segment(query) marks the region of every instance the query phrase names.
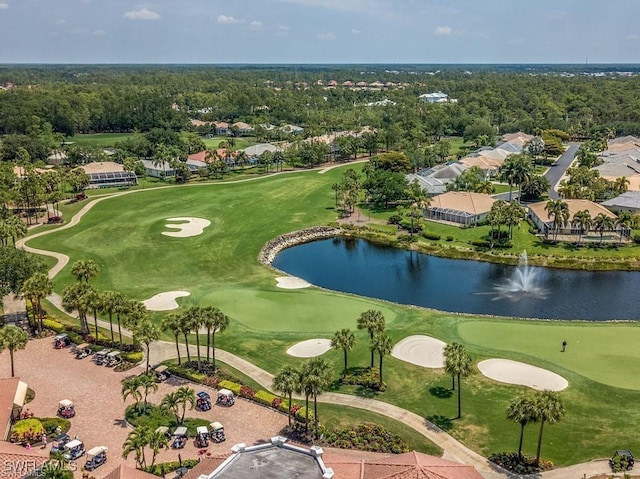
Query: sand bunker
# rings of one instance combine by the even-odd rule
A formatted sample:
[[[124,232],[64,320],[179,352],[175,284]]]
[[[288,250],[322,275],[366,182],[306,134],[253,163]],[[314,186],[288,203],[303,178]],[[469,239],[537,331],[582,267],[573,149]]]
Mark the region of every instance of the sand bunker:
[[[167,228],[180,230],[173,232],[162,232],[163,235],[173,237],[178,237],[180,238],[196,236],[202,234],[205,228],[211,224],[211,221],[205,219],[192,217],[177,217],[165,219],[167,221],[179,221],[184,222],[178,224],[168,223],[164,226]]]
[[[183,297],[190,296],[190,292],[184,291],[171,291],[160,293],[142,302],[149,311],[164,311],[177,309],[179,306],[175,299],[179,297]]]
[[[277,277],[275,278],[277,282],[277,287],[284,289],[296,289],[307,288],[311,286],[311,284],[304,280],[300,278],[289,276],[283,276],[281,277]]]
[[[444,368],[444,358],[443,354],[446,343],[432,337],[423,335],[414,335],[405,338],[396,344],[391,353],[392,356],[403,361],[427,368]]]
[[[296,357],[307,358],[319,356],[331,349],[331,340],[327,339],[310,339],[296,344],[287,350],[288,355]]]
[[[560,391],[568,387],[568,381],[560,375],[544,369],[527,364],[515,361],[503,359],[491,359],[479,362],[478,367],[482,374],[496,381],[510,384],[523,385],[538,390],[545,390]]]

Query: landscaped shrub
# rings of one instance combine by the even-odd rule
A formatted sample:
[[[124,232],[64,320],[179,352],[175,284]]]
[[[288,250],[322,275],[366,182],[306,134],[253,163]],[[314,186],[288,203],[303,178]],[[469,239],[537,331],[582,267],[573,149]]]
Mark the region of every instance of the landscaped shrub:
[[[238,393],[236,394],[239,396],[248,399],[253,400],[255,396],[256,392],[253,388],[249,388],[251,387],[245,385],[241,385]]]
[[[640,244],[640,234],[635,234],[633,237],[633,242],[637,244]]]
[[[446,237],[446,241],[449,242],[453,241],[454,237],[453,239],[453,236],[449,235]]]
[[[44,328],[52,330],[56,332],[57,333],[61,333],[66,331],[66,326],[61,323],[55,320],[47,318],[48,319],[43,319],[42,323]]]
[[[629,456],[624,455],[620,455],[616,454],[615,456],[611,458],[610,463],[611,468],[613,473],[621,472],[625,472],[633,468],[633,464],[631,464]]]
[[[125,417],[127,421],[134,426],[146,426],[155,431],[159,426],[167,426],[171,431],[178,425],[172,412],[163,410],[159,407],[152,404],[148,404],[146,409],[139,408],[137,411],[133,405],[128,406],[125,411]],[[209,426],[210,420],[198,418],[185,417],[184,424],[188,431],[189,437],[195,437],[196,429],[199,426]]]
[[[207,377],[204,373],[199,373],[183,366],[180,366],[172,364],[167,364],[168,367],[172,375],[173,375],[195,382],[201,382]]]
[[[553,463],[548,461],[540,460],[540,464],[538,467],[535,463],[535,458],[525,455],[519,456],[517,452],[500,452],[491,454],[488,459],[492,462],[511,472],[522,475],[539,473],[538,472],[550,469],[553,467]]]
[[[333,429],[321,428],[324,435],[324,441],[327,445],[341,448],[352,449],[357,449],[369,451],[398,454],[402,453],[409,452],[408,444],[398,435],[386,430],[382,426],[371,423],[363,423],[353,427],[349,427],[342,429]]]
[[[11,442],[15,442],[23,444],[32,444],[40,441],[45,433],[44,427],[41,421],[35,418],[30,418],[17,421],[12,428],[12,433],[10,438]]]
[[[295,419],[301,422],[305,422],[306,416],[306,407],[302,406],[303,407],[299,407],[295,413]],[[308,413],[308,417],[309,423],[313,422],[314,420],[314,414],[313,410],[310,409]]]
[[[489,241],[483,240],[473,240],[469,243],[473,246],[475,246],[479,248],[489,248],[491,247],[491,243]]]
[[[425,232],[423,232],[421,236],[425,238],[425,239],[437,241],[441,239],[441,235],[433,233]],[[451,237],[451,241],[453,238],[454,237]]]
[[[226,380],[222,380],[224,381],[220,381],[219,386],[220,389],[227,389],[231,391],[236,395],[240,395],[240,392],[242,385],[237,383]]]
[[[402,221],[402,216],[398,215],[399,214],[394,214],[389,217],[387,221],[389,225],[400,225]]]
[[[342,384],[360,386],[377,391],[383,391],[387,388],[384,382],[381,386],[380,381],[379,370],[376,368],[351,368],[345,376],[341,380]]]
[[[408,234],[401,234],[403,235],[399,235],[398,240],[399,243],[410,243],[415,242],[417,238]]]
[[[161,463],[154,464],[153,466],[148,466],[143,470],[149,473],[157,476],[162,477],[175,471],[181,467],[185,467],[190,469],[197,465],[199,461],[198,459],[183,459],[181,463],[177,461]]]
[[[253,399],[257,402],[268,406],[272,406],[275,400],[280,398],[275,395],[269,392],[262,390],[258,390],[255,394]]]
[[[62,418],[56,417],[51,418],[41,418],[40,420],[44,428],[47,435],[52,435],[57,432],[57,430],[59,427],[61,432],[67,432],[70,428],[71,425],[69,420]]]
[[[129,352],[125,353],[122,353],[121,356],[123,360],[132,363],[136,364],[142,361],[143,359],[143,353],[141,352]]]
[[[222,379],[217,376],[206,376],[202,382],[205,385],[217,389],[221,380]]]

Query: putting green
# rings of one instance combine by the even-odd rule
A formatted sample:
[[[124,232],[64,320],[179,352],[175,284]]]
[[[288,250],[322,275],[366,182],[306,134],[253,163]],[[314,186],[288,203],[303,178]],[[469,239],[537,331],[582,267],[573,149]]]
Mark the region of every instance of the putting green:
[[[516,351],[520,358],[534,358],[531,364],[542,365],[548,368],[553,365],[567,369],[606,385],[640,391],[640,350],[637,346],[640,342],[640,325],[628,323],[618,324],[593,324],[583,323],[571,324],[564,322],[525,322],[489,321],[479,320],[461,322],[458,326],[458,332],[465,343],[472,344],[483,350],[497,354],[501,351],[512,353]],[[566,351],[561,353],[561,343],[566,340],[568,344]]]

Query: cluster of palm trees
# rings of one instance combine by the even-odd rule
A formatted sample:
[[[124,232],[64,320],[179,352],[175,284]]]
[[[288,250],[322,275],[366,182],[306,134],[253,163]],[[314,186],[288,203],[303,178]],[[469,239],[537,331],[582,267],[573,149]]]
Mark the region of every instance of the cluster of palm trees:
[[[525,215],[524,209],[516,201],[507,202],[503,200],[498,200],[493,203],[490,211],[487,215],[487,220],[491,228],[491,238],[501,239],[501,226],[503,225],[507,226],[509,239],[511,239],[513,234],[513,227],[519,225]]]
[[[533,396],[523,395],[513,398],[510,402],[507,409],[507,419],[519,424],[521,428],[519,439],[518,454],[522,459],[522,451],[524,431],[525,427],[530,423],[540,423],[536,454],[535,463],[539,465],[544,426],[546,423],[553,424],[561,420],[565,414],[564,406],[557,393],[548,390],[536,392]]]
[[[28,333],[22,329],[15,326],[9,325],[0,329],[0,353],[6,349],[9,351],[11,368],[11,377],[15,377],[14,356],[15,351],[25,349],[26,346],[29,339]]]
[[[445,364],[444,368],[446,372],[452,376],[452,390],[456,390],[456,381],[458,386],[457,389],[457,407],[458,411],[457,415],[457,419],[461,418],[461,378],[470,375],[472,371],[473,363],[472,358],[461,343],[453,342],[446,345],[444,349],[444,358]]]
[[[584,233],[593,230],[599,232],[600,236],[600,244],[604,243],[604,233],[608,231],[618,231],[621,242],[633,224],[633,216],[628,212],[620,212],[615,219],[603,213],[599,213],[593,218],[588,210],[582,210],[575,212],[571,219],[568,203],[560,199],[558,200],[549,200],[545,206],[545,210],[552,222],[553,238],[555,241],[561,229],[566,228],[569,223],[578,231],[578,238],[577,243],[580,244]]]
[[[132,452],[135,456],[135,460],[138,468],[140,469],[153,466],[160,450],[168,446],[169,438],[163,432],[153,429],[149,426],[138,426],[128,434],[123,446],[122,458],[127,459]],[[146,447],[150,448],[152,456],[150,464],[147,464]]]
[[[173,333],[178,359],[178,365],[182,364],[179,342],[180,336],[183,335],[187,356],[187,361],[191,363],[191,357],[189,349],[188,335],[194,333],[196,337],[197,357],[197,368],[199,372],[202,370],[202,364],[200,352],[200,330],[205,327],[207,336],[206,353],[206,362],[212,364],[214,372],[216,367],[215,362],[215,335],[226,330],[230,322],[229,317],[216,307],[210,306],[202,307],[198,306],[188,308],[182,312],[170,313],[166,315],[161,324],[161,330]]]
[[[293,394],[304,394],[305,398],[305,434],[308,434],[309,416],[309,400],[313,397],[314,409],[314,434],[317,439],[318,435],[318,422],[317,399],[320,394],[329,387],[332,381],[329,363],[325,360],[321,358],[314,358],[302,364],[299,368],[289,366],[284,368],[274,377],[273,384],[274,390],[288,396],[288,422],[291,427],[292,419],[291,407]]]
[[[0,245],[4,246],[8,246],[11,239],[11,244],[15,245],[16,240],[25,236],[27,232],[27,226],[19,217],[12,215],[5,218],[0,219]]]
[[[158,390],[158,384],[155,375],[145,374],[131,377],[123,380],[121,393],[124,401],[125,401],[130,397],[134,399],[134,409],[137,411],[146,411],[148,404],[147,399],[149,392],[154,392]],[[142,409],[140,406],[142,400]]]
[[[89,280],[96,276],[100,270],[98,265],[93,260],[78,260],[72,267],[72,273],[79,281],[65,288],[62,297],[62,306],[68,312],[77,311],[82,334],[89,334],[88,314],[93,313],[95,329],[95,339],[98,340],[98,312],[108,314],[112,344],[116,342],[113,325],[113,316],[116,316],[118,331],[118,343],[122,346],[122,324],[132,332],[134,344],[144,344],[146,349],[146,370],[149,371],[149,352],[150,344],[160,338],[160,328],[149,319],[146,308],[141,302],[128,299],[124,294],[111,291],[98,291],[89,284]]]

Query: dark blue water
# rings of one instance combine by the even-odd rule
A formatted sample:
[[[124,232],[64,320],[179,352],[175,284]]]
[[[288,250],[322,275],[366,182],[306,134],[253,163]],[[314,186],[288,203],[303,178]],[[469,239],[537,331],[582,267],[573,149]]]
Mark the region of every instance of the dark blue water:
[[[336,238],[304,244],[282,251],[273,262],[273,266],[292,275],[300,277],[315,285],[334,290],[446,311],[519,317],[577,320],[636,320],[640,318],[640,272],[592,272],[539,268],[532,268],[536,274],[535,285],[546,291],[545,295],[515,294],[508,298],[500,294],[496,288],[508,284],[516,267],[475,261],[449,259],[381,246],[364,240]]]

